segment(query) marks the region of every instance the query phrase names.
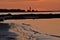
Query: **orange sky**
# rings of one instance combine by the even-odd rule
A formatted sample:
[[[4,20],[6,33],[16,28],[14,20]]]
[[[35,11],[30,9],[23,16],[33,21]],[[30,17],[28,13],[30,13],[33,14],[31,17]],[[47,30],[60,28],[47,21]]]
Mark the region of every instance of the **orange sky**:
[[[23,9],[28,9],[29,5],[30,7],[31,5],[32,9],[43,10],[60,10],[60,0],[0,0],[0,8],[15,8],[16,10],[16,8],[20,9],[18,8]]]

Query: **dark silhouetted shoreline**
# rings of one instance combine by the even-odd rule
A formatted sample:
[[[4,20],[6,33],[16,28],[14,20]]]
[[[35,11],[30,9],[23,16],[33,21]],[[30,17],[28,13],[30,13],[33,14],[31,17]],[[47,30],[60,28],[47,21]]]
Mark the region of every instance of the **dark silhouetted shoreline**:
[[[12,19],[49,19],[56,18],[60,18],[60,14],[20,14],[16,15],[8,14],[3,14],[5,15],[0,15],[0,21]]]
[[[31,9],[33,10],[29,9],[28,10],[20,9],[0,9],[0,12],[60,12],[60,10],[53,10],[45,11],[35,10]]]

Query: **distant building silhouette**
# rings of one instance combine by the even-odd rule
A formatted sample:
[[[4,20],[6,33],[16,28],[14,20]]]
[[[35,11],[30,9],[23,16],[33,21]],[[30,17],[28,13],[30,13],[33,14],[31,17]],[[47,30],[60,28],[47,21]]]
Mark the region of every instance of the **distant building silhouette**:
[[[26,11],[28,12],[32,12],[30,11],[32,10],[30,6],[28,10]]]

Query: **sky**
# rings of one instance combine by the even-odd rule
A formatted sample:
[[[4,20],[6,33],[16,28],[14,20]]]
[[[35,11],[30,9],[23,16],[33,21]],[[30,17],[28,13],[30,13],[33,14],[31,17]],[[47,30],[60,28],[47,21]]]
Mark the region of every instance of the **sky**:
[[[30,7],[35,10],[60,10],[60,0],[0,0],[0,8],[5,9],[3,8],[8,9],[13,9],[11,8],[16,9],[25,9],[26,10],[30,8],[28,7]]]

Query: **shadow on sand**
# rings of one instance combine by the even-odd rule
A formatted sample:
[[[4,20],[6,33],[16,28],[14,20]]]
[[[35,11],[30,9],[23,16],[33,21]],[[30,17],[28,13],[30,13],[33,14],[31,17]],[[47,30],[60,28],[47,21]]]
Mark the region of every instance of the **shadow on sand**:
[[[18,40],[16,38],[17,36],[18,35],[12,32],[9,32],[9,29],[10,27],[8,23],[0,23],[0,40]]]

